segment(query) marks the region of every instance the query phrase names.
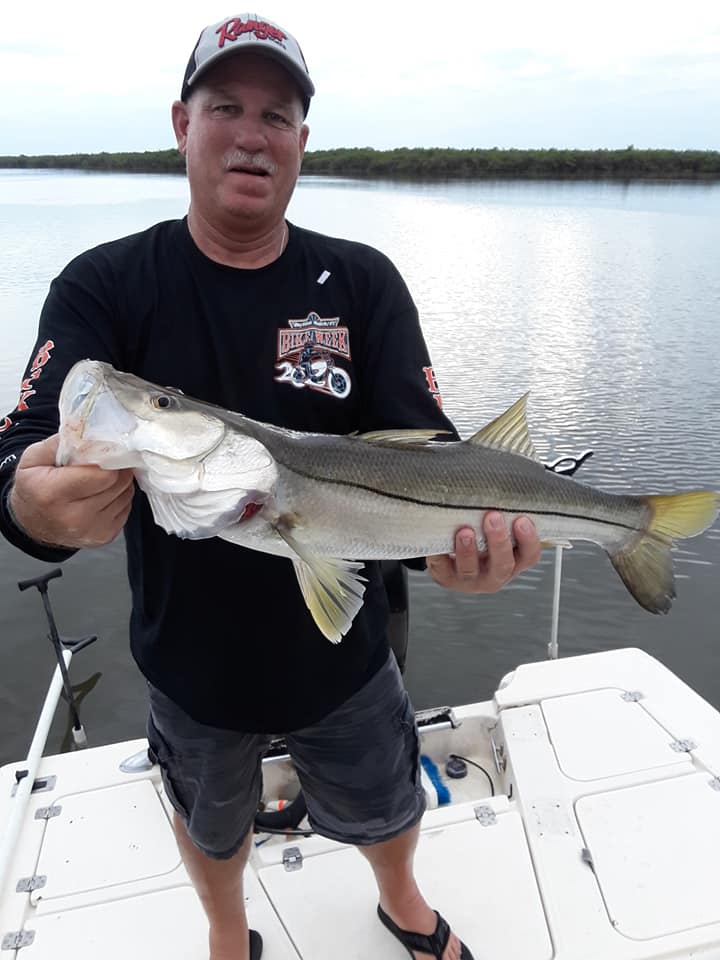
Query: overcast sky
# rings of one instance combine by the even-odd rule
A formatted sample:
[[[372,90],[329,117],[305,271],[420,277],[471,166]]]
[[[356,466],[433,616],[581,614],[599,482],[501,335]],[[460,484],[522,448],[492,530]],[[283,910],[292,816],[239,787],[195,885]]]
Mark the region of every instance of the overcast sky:
[[[293,33],[302,47],[317,90],[308,119],[311,130],[309,149],[342,146],[562,147],[593,148],[653,147],[720,149],[720,0],[602,0],[479,0],[433,4],[389,0],[381,4],[343,4],[341,0],[273,0],[259,13]],[[0,155],[158,149],[174,146],[169,105],[177,97],[186,62],[202,27],[241,12],[217,1],[198,3],[187,0],[124,0],[117,4],[98,4],[96,0],[37,0],[31,4],[3,2],[0,25]]]

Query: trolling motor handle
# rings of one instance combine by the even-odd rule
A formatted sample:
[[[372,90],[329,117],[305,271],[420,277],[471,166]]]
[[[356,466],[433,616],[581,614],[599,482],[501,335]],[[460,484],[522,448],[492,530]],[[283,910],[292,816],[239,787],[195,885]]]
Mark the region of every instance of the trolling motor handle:
[[[63,636],[58,637],[63,648],[71,650],[74,655],[98,640],[97,635],[90,635],[82,638],[71,638]]]
[[[63,573],[59,567],[49,572],[40,576],[18,582],[18,587],[20,591],[24,591],[32,587],[37,587],[42,594],[47,591],[47,585],[50,580],[57,578],[62,577]]]
[[[41,595],[49,627],[49,638],[53,646],[61,676],[64,693],[68,704],[73,722],[73,739],[78,746],[84,746],[87,742],[85,731],[81,723],[77,707],[63,654],[63,647],[69,648],[74,653],[95,641],[96,637],[88,637],[77,640],[67,638],[63,640],[58,633],[48,591],[48,581],[61,577],[63,572],[59,567],[43,575],[18,582],[18,588],[23,591],[35,586]]]

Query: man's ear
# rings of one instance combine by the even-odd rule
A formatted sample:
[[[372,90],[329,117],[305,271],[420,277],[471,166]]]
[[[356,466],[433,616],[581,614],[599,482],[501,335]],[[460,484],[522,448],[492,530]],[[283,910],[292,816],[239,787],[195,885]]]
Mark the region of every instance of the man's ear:
[[[300,133],[300,141],[301,159],[304,155],[309,134],[309,128],[307,124],[303,124]]]
[[[177,147],[180,153],[185,155],[187,142],[187,130],[189,123],[189,117],[187,104],[182,101],[175,101],[172,106],[172,123],[174,132],[176,137]]]

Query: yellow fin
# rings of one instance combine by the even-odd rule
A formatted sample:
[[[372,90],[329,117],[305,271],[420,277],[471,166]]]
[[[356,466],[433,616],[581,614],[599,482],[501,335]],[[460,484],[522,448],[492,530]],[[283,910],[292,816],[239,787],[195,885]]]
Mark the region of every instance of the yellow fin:
[[[526,410],[529,392],[523,396],[504,413],[489,423],[470,438],[467,442],[486,446],[503,451],[522,455],[535,460],[539,460],[529,433]]]
[[[627,588],[641,606],[653,613],[667,613],[675,596],[671,551],[674,540],[695,536],[711,525],[720,510],[720,494],[709,491],[694,492],[668,495],[651,495],[641,498],[650,507],[650,519],[647,529],[627,546],[610,555],[611,561]]]
[[[650,495],[643,498],[651,508],[652,514],[649,531],[659,537],[672,540],[692,537],[701,533],[711,525],[716,517],[720,508],[720,494],[710,491],[694,491],[692,492],[666,495]]]
[[[279,525],[275,528],[297,555],[293,563],[303,597],[321,633],[333,643],[339,643],[350,627],[355,616],[362,606],[366,580],[356,572],[364,567],[362,562],[322,557],[312,554],[287,531]]]
[[[387,430],[373,431],[356,435],[357,439],[372,443],[395,445],[421,444],[429,442],[440,436],[453,436],[449,431],[421,429],[391,429]]]

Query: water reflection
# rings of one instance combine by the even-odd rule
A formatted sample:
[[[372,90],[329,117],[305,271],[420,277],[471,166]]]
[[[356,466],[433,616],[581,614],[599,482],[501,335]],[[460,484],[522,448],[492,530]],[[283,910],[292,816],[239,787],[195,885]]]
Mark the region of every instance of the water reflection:
[[[308,177],[302,179],[288,215],[294,223],[379,246],[398,264],[417,302],[448,412],[466,437],[530,389],[529,417],[537,448],[546,457],[595,449],[578,478],[604,489],[655,492],[699,486],[720,489],[720,416],[718,310],[720,306],[720,185],[508,182],[410,184]],[[184,178],[42,172],[31,176],[0,173],[0,308],[0,408],[15,405],[21,369],[32,346],[37,315],[50,279],[81,249],[185,213],[188,192]],[[707,535],[684,543],[675,555],[679,594],[670,617],[654,617],[637,608],[600,549],[582,544],[566,554],[559,647],[564,655],[635,644],[658,656],[720,706],[720,651],[716,629],[720,525]],[[452,597],[421,574],[411,574],[412,632],[407,682],[418,705],[472,701],[490,695],[500,678],[522,660],[544,658],[550,633],[553,557],[549,551],[539,566],[496,597]],[[60,621],[69,633],[98,632],[102,641],[83,654],[83,676],[100,670],[109,677],[83,704],[91,743],[143,734],[145,690],[127,651],[127,594],[122,543],[74,557],[55,596]],[[37,573],[39,564],[0,542],[0,604],[4,642],[0,650],[0,697],[8,709],[0,760],[22,755],[52,667],[36,610],[16,595],[15,580]],[[63,730],[54,729],[49,747],[60,747]]]

